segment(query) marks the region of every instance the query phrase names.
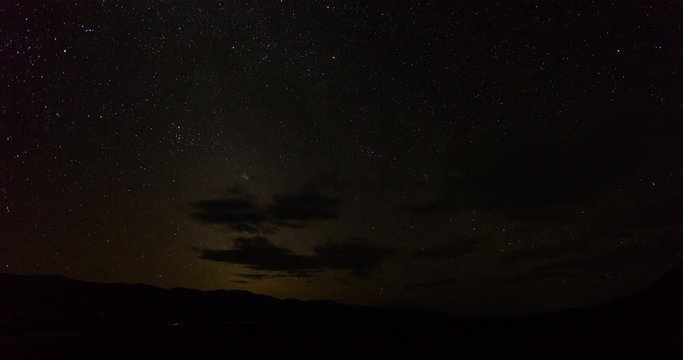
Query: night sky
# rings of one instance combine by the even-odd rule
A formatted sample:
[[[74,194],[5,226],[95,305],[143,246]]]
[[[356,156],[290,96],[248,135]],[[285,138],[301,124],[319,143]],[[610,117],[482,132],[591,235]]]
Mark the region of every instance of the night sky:
[[[1,1],[0,8],[0,272],[54,274],[101,282],[145,283],[165,287],[242,289],[279,297],[333,300],[360,304],[418,306],[468,314],[527,312],[590,304],[630,294],[648,284],[681,259],[683,245],[683,29],[681,1],[604,1],[484,3],[437,5],[429,2],[255,1]]]

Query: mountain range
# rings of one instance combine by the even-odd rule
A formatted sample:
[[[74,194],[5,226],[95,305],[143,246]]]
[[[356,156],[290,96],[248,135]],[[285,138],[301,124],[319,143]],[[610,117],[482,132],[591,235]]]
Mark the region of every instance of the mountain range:
[[[615,357],[680,358],[683,353],[683,315],[680,308],[683,303],[683,264],[678,264],[668,273],[636,295],[589,307],[569,309],[543,314],[482,318],[469,318],[422,309],[346,305],[330,301],[306,301],[282,299],[235,290],[201,291],[181,288],[163,289],[146,285],[92,283],[56,276],[0,274],[0,359],[54,358],[56,354],[70,356],[76,352],[87,358],[131,358],[130,351],[147,358],[162,354],[167,357],[190,357],[198,354],[267,353],[291,348],[294,343],[322,355],[331,348],[336,354],[364,352],[380,353],[416,351],[420,354],[448,351],[466,354],[555,356],[557,351],[582,357],[586,354]],[[112,349],[110,353],[99,353],[102,348]]]

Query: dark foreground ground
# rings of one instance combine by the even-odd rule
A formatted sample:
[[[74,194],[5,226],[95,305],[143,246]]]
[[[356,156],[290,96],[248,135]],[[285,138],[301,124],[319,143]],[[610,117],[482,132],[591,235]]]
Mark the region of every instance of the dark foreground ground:
[[[10,337],[0,339],[0,359],[9,359],[205,359],[216,357],[223,359],[234,357],[263,358],[267,357],[284,358],[314,357],[322,359],[331,358],[405,356],[412,358],[470,358],[607,359],[683,359],[683,342],[673,337],[628,337],[604,335],[570,336],[479,333],[469,334],[446,325],[424,324],[324,324],[310,325],[253,323],[217,326],[192,326],[174,325],[129,329],[116,329]]]
[[[186,289],[161,289],[145,285],[99,284],[52,276],[29,276],[0,274],[0,360],[27,359],[141,359],[320,358],[428,358],[470,359],[475,358],[518,359],[683,359],[683,266],[679,264],[639,294],[592,307],[569,309],[551,313],[500,318],[471,319],[420,309],[381,308],[347,305],[326,301],[283,300],[240,291],[222,291],[204,292]]]

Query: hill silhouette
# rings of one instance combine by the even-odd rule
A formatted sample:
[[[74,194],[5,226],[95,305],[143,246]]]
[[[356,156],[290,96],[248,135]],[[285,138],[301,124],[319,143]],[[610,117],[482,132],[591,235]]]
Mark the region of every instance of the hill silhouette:
[[[451,353],[469,356],[498,356],[509,355],[545,358],[562,354],[566,358],[680,358],[682,334],[683,266],[679,264],[668,273],[636,295],[591,307],[570,309],[544,314],[481,319],[463,318],[427,310],[346,305],[330,301],[305,301],[282,299],[235,290],[202,291],[178,288],[164,289],[146,285],[104,284],[85,282],[57,276],[0,275],[0,358],[13,359],[77,357],[92,358],[186,358],[201,355],[229,355],[240,354],[263,355],[295,350],[325,357],[346,354],[362,354],[413,353],[418,355]]]
[[[281,299],[240,290],[226,290],[204,291],[182,288],[165,289],[141,284],[106,284],[81,281],[58,276],[0,274],[0,331],[6,335],[38,332],[130,326],[140,326],[156,324],[189,325],[231,323],[324,323],[347,322],[399,322],[432,321],[446,317],[442,314],[426,310],[395,308],[379,308],[341,304],[328,300],[304,301],[289,299]]]
[[[549,313],[520,316],[482,321],[480,327],[490,332],[501,333],[514,333],[532,335],[581,336],[601,336],[631,338],[635,337],[662,338],[675,338],[683,340],[683,264],[679,263],[657,280],[636,294],[593,306],[567,309]]]

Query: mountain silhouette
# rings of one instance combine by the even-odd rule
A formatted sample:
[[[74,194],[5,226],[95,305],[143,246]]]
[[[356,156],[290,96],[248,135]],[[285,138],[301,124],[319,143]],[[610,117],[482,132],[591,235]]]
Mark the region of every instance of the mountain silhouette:
[[[522,355],[527,358],[556,358],[559,352],[566,358],[679,358],[683,355],[682,342],[683,266],[680,264],[638,294],[595,306],[563,310],[552,313],[488,318],[464,318],[428,310],[345,305],[330,301],[305,301],[282,299],[235,290],[200,291],[180,288],[164,289],[146,285],[100,284],[53,276],[0,274],[0,359],[63,358],[194,358],[198,356],[245,354],[255,356],[305,351],[318,357],[340,357],[344,354],[385,355],[389,353],[424,355],[460,354],[469,357]]]
[[[571,315],[576,318],[580,316],[586,319],[585,322],[593,322],[592,327],[608,333],[629,335],[638,334],[644,335],[663,334],[675,334],[683,340],[683,263],[678,263],[672,269],[642,291],[635,295],[616,300],[587,309],[573,310]]]
[[[280,299],[239,290],[202,291],[183,288],[164,289],[143,284],[106,284],[86,282],[58,276],[0,274],[0,334],[18,334],[22,333],[102,328],[117,326],[141,326],[155,324],[189,325],[227,323],[271,323],[286,322],[295,323],[368,322],[396,322],[433,321],[444,316],[433,311],[401,308],[380,308],[341,304],[331,301],[303,301],[291,299]]]

